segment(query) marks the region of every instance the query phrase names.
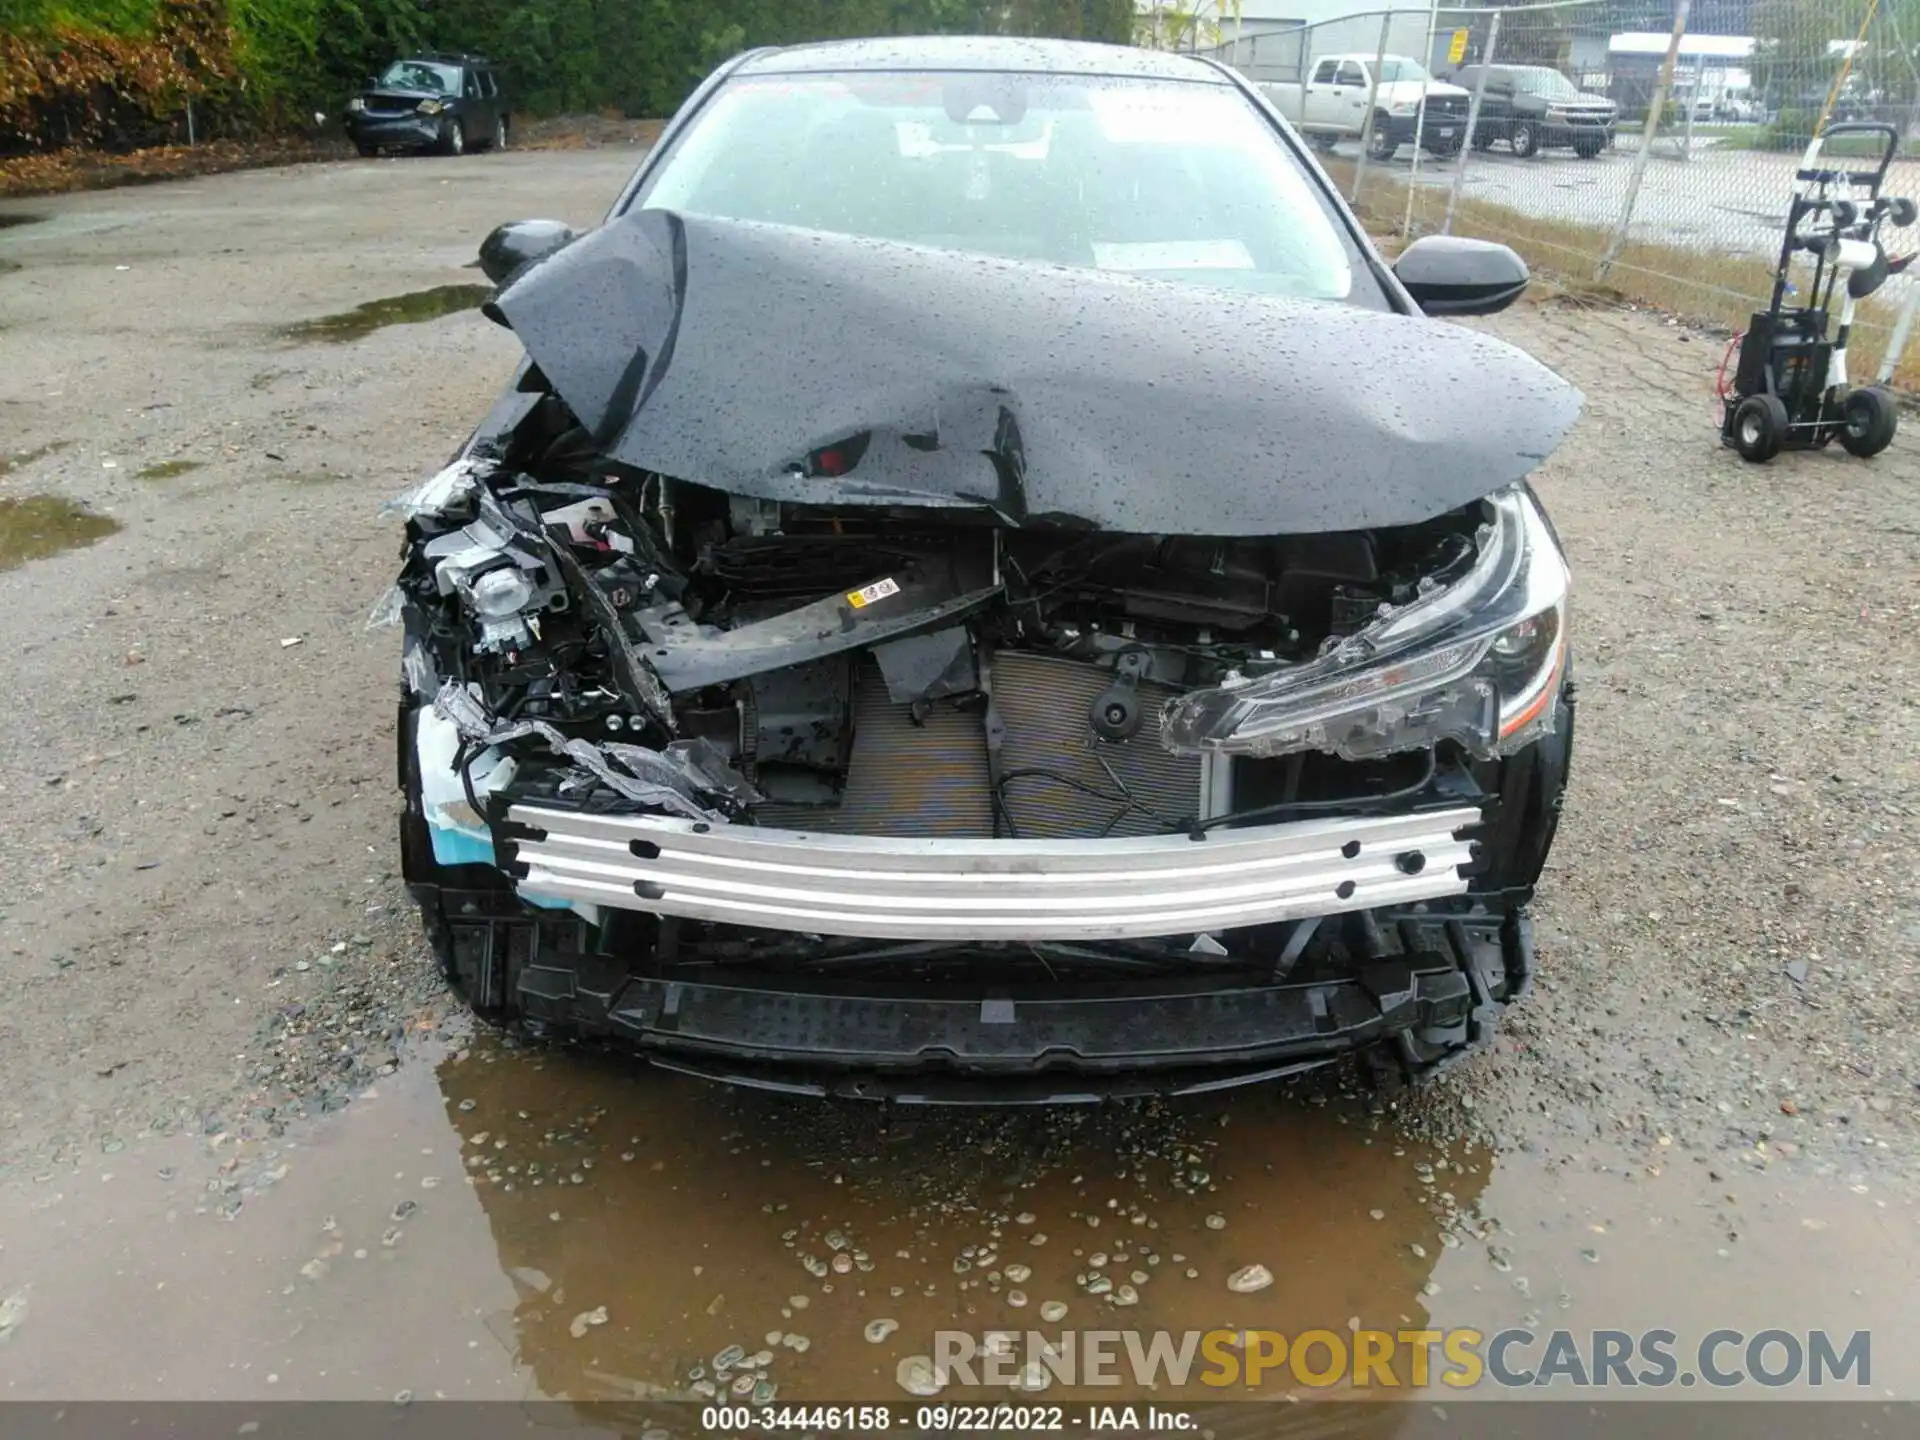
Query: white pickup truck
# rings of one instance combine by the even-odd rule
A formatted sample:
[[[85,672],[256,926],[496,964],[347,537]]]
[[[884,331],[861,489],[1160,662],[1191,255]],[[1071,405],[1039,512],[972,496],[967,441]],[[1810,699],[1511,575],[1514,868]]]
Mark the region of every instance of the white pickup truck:
[[[1356,53],[1315,57],[1305,83],[1261,83],[1259,87],[1295,127],[1324,146],[1363,135],[1370,96],[1374,101],[1374,123],[1369,140],[1369,157],[1380,162],[1391,158],[1401,146],[1413,140],[1423,97],[1428,108],[1420,133],[1421,147],[1438,156],[1458,153],[1464,138],[1471,96],[1464,88],[1435,80],[1415,59],[1390,54],[1383,59],[1377,94],[1372,83],[1376,55]]]

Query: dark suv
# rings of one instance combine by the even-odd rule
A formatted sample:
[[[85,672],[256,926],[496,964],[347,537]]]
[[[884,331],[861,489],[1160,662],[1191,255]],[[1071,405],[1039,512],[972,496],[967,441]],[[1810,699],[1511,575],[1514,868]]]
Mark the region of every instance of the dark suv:
[[[346,129],[363,157],[385,149],[430,150],[455,156],[469,149],[505,149],[510,131],[509,95],[498,71],[484,56],[431,52],[397,60],[347,104]]]
[[[1506,141],[1517,156],[1528,157],[1545,148],[1572,148],[1581,158],[1592,158],[1613,142],[1617,117],[1616,103],[1606,97],[1582,91],[1558,70],[1543,66],[1471,65],[1460,68],[1451,81],[1473,93],[1484,70],[1486,81],[1473,141],[1474,149],[1485,151],[1498,141]]]

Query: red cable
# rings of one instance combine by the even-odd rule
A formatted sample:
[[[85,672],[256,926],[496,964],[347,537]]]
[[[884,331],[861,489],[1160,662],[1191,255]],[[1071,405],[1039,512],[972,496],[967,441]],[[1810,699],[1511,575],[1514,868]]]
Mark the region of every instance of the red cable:
[[[1744,337],[1744,332],[1738,332],[1730,340],[1723,354],[1715,379],[1715,392],[1717,399],[1724,403],[1729,397],[1727,382],[1728,366],[1734,352]]]

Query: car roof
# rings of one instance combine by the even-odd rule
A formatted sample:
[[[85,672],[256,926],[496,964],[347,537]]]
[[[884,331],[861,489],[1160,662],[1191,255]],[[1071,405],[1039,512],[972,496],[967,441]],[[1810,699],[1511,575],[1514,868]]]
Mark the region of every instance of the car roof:
[[[985,36],[877,37],[873,38],[803,44],[756,51],[744,58],[735,74],[748,75],[826,71],[975,70],[1160,78],[1222,84],[1229,83],[1217,68],[1187,56],[1132,47],[1079,41]]]
[[[420,51],[401,57],[401,63],[416,61],[455,65],[463,65],[475,68],[491,68],[494,63],[485,56],[455,52]]]

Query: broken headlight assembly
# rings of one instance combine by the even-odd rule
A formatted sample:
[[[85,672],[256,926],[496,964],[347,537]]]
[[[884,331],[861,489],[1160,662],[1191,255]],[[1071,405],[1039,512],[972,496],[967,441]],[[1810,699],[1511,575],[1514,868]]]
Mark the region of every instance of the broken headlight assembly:
[[[1384,608],[1363,630],[1334,642],[1309,662],[1180,696],[1168,703],[1162,719],[1162,739],[1174,752],[1277,756],[1316,750],[1358,759],[1453,741],[1481,757],[1511,753],[1553,731],[1559,685],[1566,663],[1566,603],[1570,576],[1559,546],[1532,496],[1516,486],[1488,498],[1489,518],[1479,527],[1472,568],[1453,583],[1426,582],[1425,593],[1406,605]]]

